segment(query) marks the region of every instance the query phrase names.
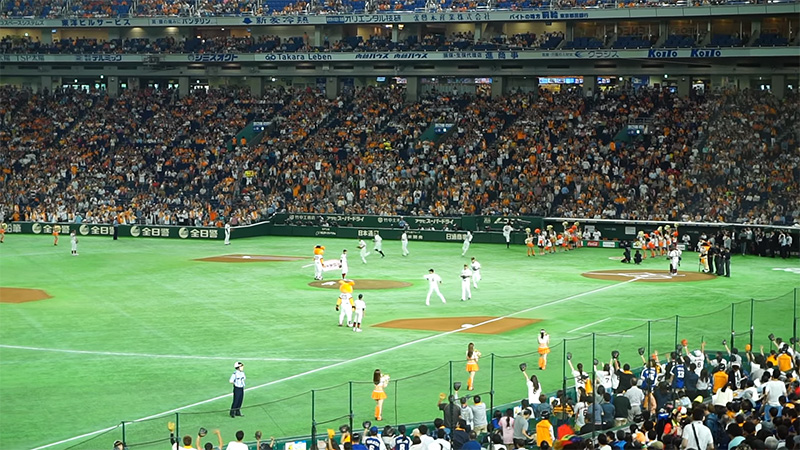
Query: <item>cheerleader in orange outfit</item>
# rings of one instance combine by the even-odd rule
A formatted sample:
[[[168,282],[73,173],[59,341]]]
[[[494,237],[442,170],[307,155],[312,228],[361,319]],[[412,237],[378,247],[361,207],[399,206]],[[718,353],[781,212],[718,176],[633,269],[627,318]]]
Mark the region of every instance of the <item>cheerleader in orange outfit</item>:
[[[647,244],[647,248],[650,252],[651,256],[651,258],[655,258],[656,256],[656,243],[657,235],[653,235],[656,237],[651,237],[646,234],[645,235],[648,239]]]
[[[466,366],[466,370],[469,374],[467,386],[469,391],[472,391],[474,387],[474,379],[475,373],[479,370],[478,361],[481,355],[481,352],[475,349],[473,343],[469,343],[468,348],[466,354],[467,362]]]
[[[388,374],[381,374],[380,369],[376,369],[373,374],[373,378],[374,388],[372,393],[372,397],[376,402],[375,413],[375,417],[378,421],[382,420],[382,406],[384,401],[387,397],[385,390],[389,383],[390,377]]]
[[[647,256],[646,252],[647,246],[648,235],[643,232],[644,231],[639,231],[638,234],[638,239],[642,252],[642,256],[645,260]]]
[[[539,359],[538,363],[540,370],[545,370],[547,363],[547,356],[551,350],[549,348],[550,338],[549,334],[542,328],[538,337],[539,348],[538,346]]]
[[[533,242],[534,238],[530,233],[530,229],[529,228],[525,230],[528,231],[527,238],[526,236],[525,242],[527,249],[527,256],[536,256],[536,255]]]
[[[2,223],[0,226],[0,243],[4,243],[5,234],[7,229],[7,225],[6,223]]]
[[[58,225],[54,225],[52,234],[54,238],[54,246],[57,246],[58,242],[58,239],[60,231],[60,226]]]
[[[533,231],[534,232],[537,238],[537,245],[539,249],[539,253],[540,255],[544,255],[545,251],[545,247],[546,235],[538,228]]]

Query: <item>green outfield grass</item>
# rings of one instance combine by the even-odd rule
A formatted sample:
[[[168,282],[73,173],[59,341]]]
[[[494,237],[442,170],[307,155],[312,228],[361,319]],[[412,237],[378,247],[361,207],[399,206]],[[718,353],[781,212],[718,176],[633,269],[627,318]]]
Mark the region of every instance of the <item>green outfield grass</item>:
[[[619,250],[588,249],[528,259],[523,246],[507,249],[499,245],[473,245],[468,252],[483,264],[483,281],[470,302],[460,302],[459,271],[468,258],[461,258],[461,243],[410,242],[411,256],[400,257],[400,243],[384,241],[385,259],[371,255],[367,265],[360,264],[354,240],[268,237],[236,240],[229,247],[216,242],[143,239],[80,238],[80,257],[70,257],[68,238],[55,248],[48,236],[8,235],[0,250],[0,286],[44,289],[54,298],[36,302],[0,305],[0,449],[28,449],[70,440],[47,448],[105,449],[122,436],[120,429],[72,440],[68,439],[143,418],[148,420],[126,425],[126,440],[140,448],[165,448],[167,412],[180,409],[181,434],[195,434],[198,427],[220,428],[227,443],[240,428],[250,437],[258,428],[268,437],[310,434],[312,401],[320,432],[346,422],[352,392],[355,424],[373,417],[371,374],[376,367],[393,376],[384,413],[386,424],[434,419],[439,392],[448,392],[451,380],[466,382],[463,358],[469,341],[484,354],[476,381],[476,392],[488,392],[493,363],[495,404],[514,401],[527,394],[517,364],[536,366],[536,332],[544,326],[554,339],[549,369],[538,373],[546,391],[555,391],[562,384],[561,359],[565,348],[586,364],[591,363],[593,331],[597,359],[607,360],[611,349],[620,349],[623,361],[638,363],[637,347],[646,346],[668,353],[675,344],[675,315],[688,316],[679,320],[679,336],[697,344],[702,337],[715,347],[731,333],[731,302],[745,302],[735,306],[734,319],[738,346],[743,348],[750,322],[750,298],[777,300],[757,304],[754,315],[756,344],[769,344],[766,335],[772,331],[787,338],[792,334],[794,288],[800,285],[798,273],[772,270],[798,267],[798,260],[734,256],[731,277],[688,283],[654,283],[607,281],[580,276],[585,271],[622,268]],[[241,263],[198,262],[193,259],[228,254],[308,256],[317,242],[327,246],[326,257],[337,259],[342,248],[349,248],[351,277],[409,281],[415,285],[402,289],[362,291],[368,304],[363,334],[337,327],[336,291],[310,287],[314,269],[301,267],[309,261]],[[400,318],[507,316],[540,319],[540,323],[499,335],[470,334],[376,328],[372,324]],[[228,380],[236,360],[245,361],[248,388],[243,418],[228,418],[231,390]],[[431,266],[442,275],[446,306],[436,300],[424,306],[427,283],[421,278]],[[682,269],[697,272],[697,254],[686,252]],[[668,269],[667,261],[647,259],[640,269]],[[647,319],[668,318],[648,325]]]

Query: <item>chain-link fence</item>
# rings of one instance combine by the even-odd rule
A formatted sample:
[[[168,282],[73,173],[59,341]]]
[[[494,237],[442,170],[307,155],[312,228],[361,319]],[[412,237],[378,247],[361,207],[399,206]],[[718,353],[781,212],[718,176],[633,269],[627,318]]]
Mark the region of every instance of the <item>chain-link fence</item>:
[[[371,395],[375,385],[368,381],[352,381],[300,393],[295,395],[241,408],[244,414],[254,416],[273,434],[292,439],[308,439],[310,447],[327,436],[327,429],[337,430],[342,425],[351,426],[353,430],[361,430],[364,421],[373,421],[379,412],[385,424],[416,423],[431,417],[422,411],[431,411],[434,405],[420,405],[421,393],[453,393],[453,382],[462,383],[461,395],[480,395],[491,413],[495,410],[519,403],[527,394],[524,377],[538,374],[541,355],[535,351],[526,353],[482,355],[473,390],[467,392],[465,361],[451,361],[422,373],[401,377],[392,376],[385,390],[387,397],[377,412],[378,403]],[[587,334],[553,342],[546,357],[546,370],[561,374],[560,386],[549,386],[553,391],[564,388],[567,395],[574,397],[576,384],[573,372],[581,363],[583,372],[594,377],[595,361],[599,371],[613,369],[612,353],[619,355],[619,360],[629,364],[632,370],[638,370],[646,359],[656,354],[662,362],[674,351],[697,351],[706,342],[706,353],[713,358],[716,352],[726,353],[725,346],[743,353],[748,343],[756,353],[762,345],[766,353],[773,348],[773,342],[785,341],[797,349],[798,288],[776,298],[742,300],[713,312],[697,315],[676,315],[637,322],[631,319],[611,318],[604,325],[605,329],[616,320],[619,326],[612,332],[590,332],[586,326]],[[226,410],[179,412],[145,420],[127,421],[100,434],[89,436],[68,448],[77,450],[95,448],[102,437],[104,447],[109,437],[122,439],[130,449],[166,448],[165,426],[170,420],[176,424],[176,437],[184,434],[195,435],[200,428],[218,422],[230,412]]]

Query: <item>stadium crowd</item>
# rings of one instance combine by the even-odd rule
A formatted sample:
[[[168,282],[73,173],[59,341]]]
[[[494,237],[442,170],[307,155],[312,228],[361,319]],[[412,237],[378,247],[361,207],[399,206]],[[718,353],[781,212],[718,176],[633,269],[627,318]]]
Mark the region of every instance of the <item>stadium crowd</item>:
[[[393,12],[458,12],[499,10],[570,9],[622,8],[694,6],[709,6],[746,3],[751,4],[764,4],[767,0],[749,0],[745,2],[734,0],[513,0],[336,0],[315,1],[267,0],[262,1],[230,0],[209,0],[172,2],[163,0],[83,0],[76,2],[68,2],[64,0],[10,0],[3,3],[0,18],[20,18],[24,17],[47,18],[79,17],[85,18],[132,17],[185,17],[322,14]]]
[[[101,91],[86,92],[63,88],[47,94],[3,86],[0,102],[0,144],[5,217],[13,220],[110,222],[116,216],[123,222],[212,225],[233,217],[242,222],[258,221],[278,211],[417,215],[502,214],[541,214],[569,217],[748,222],[762,224],[793,224],[800,212],[796,197],[800,181],[800,156],[797,152],[798,95],[790,91],[782,101],[763,91],[714,91],[682,98],[666,89],[621,87],[586,95],[575,89],[560,92],[512,93],[498,98],[432,91],[416,102],[404,102],[402,86],[351,89],[332,100],[316,90],[272,88],[256,99],[243,89],[197,90],[181,99],[171,90],[123,90],[117,99]],[[253,118],[274,123],[261,143],[233,144],[233,137]],[[450,132],[438,137],[428,132],[434,123],[454,123]],[[628,123],[646,124],[647,131],[639,137],[626,136]]]
[[[427,34],[420,41],[414,37],[395,43],[386,37],[374,36],[364,40],[358,36],[330,42],[326,39],[320,46],[309,45],[308,36],[282,38],[278,36],[183,38],[167,37],[155,39],[139,38],[101,40],[90,38],[63,38],[47,44],[31,37],[7,36],[0,39],[0,53],[5,54],[161,54],[184,53],[250,53],[305,52],[319,53],[336,52],[399,51],[512,50],[517,51],[552,48],[563,39],[563,34],[559,33],[502,35],[477,40],[469,33],[455,33],[448,36],[441,34]]]

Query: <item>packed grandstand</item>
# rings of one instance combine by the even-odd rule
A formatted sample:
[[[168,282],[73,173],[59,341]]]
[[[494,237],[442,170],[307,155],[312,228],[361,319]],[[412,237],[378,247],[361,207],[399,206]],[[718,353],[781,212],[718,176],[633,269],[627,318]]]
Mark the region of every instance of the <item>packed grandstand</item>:
[[[315,14],[369,13],[384,12],[451,12],[501,10],[566,9],[577,8],[583,9],[694,6],[753,4],[760,3],[781,3],[785,1],[693,0],[474,0],[316,0],[270,0],[256,1],[240,0],[236,1],[212,0],[171,2],[162,0],[84,0],[75,2],[66,0],[10,0],[3,3],[0,16],[7,18],[29,17],[38,18],[80,17],[87,18],[142,17],[172,16],[189,17],[258,15]]]
[[[279,211],[296,212],[418,215],[511,214],[596,218],[726,222],[792,225],[800,213],[797,196],[800,180],[800,156],[797,152],[800,97],[792,90],[781,100],[763,90],[714,90],[682,98],[666,89],[647,87],[635,89],[623,85],[587,98],[578,89],[551,92],[514,92],[498,97],[434,92],[415,102],[403,102],[403,87],[372,87],[345,92],[332,100],[315,89],[272,88],[258,98],[241,89],[196,90],[180,99],[174,90],[124,90],[114,99],[104,91],[58,90],[38,93],[10,86],[0,87],[0,141],[2,145],[3,210],[7,219],[54,222],[79,220],[89,223],[110,223],[118,216],[123,223],[214,225],[235,216],[242,223],[257,222]],[[267,118],[274,123],[259,144],[234,142],[234,137],[250,120]],[[626,124],[645,119],[651,132],[634,139],[618,138]],[[456,124],[451,132],[436,140],[421,139],[425,130],[440,121]]]

